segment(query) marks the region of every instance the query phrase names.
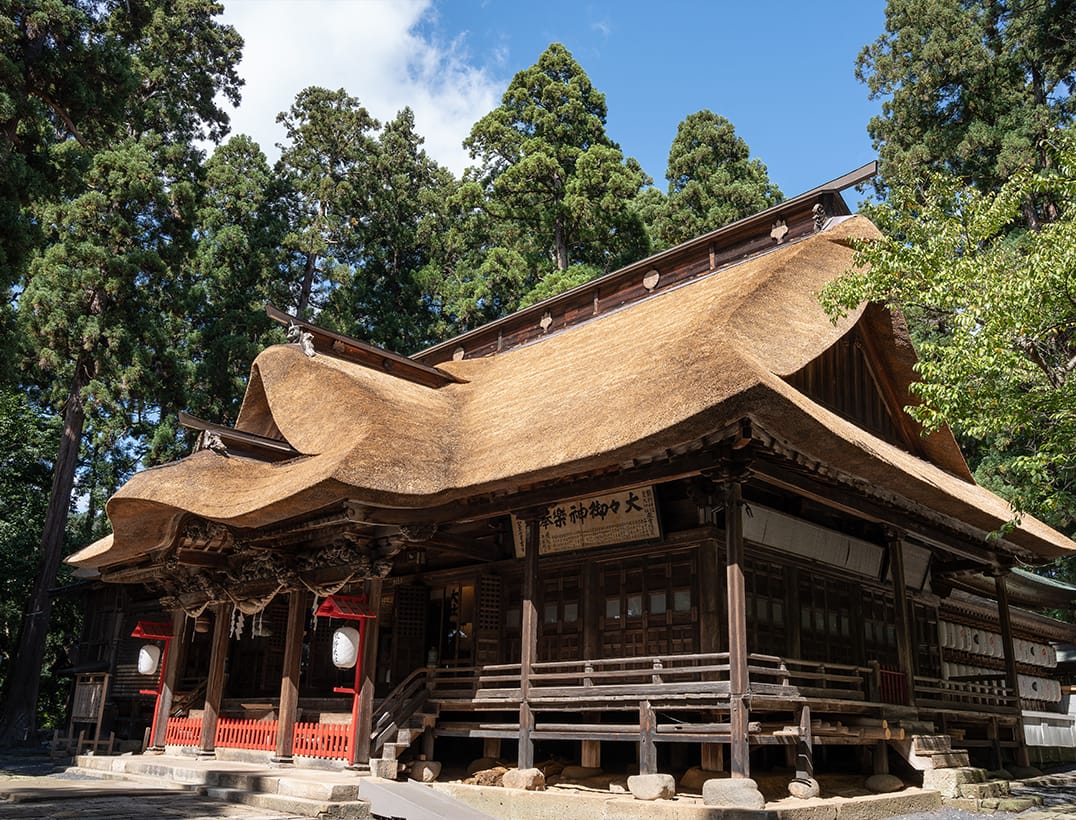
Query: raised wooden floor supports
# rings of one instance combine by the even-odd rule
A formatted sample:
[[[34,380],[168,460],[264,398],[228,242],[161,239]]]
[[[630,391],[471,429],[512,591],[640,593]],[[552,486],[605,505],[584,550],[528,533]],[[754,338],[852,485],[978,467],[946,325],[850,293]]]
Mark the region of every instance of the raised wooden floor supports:
[[[744,550],[742,518],[743,512],[742,485],[745,475],[743,464],[737,461],[729,461],[723,477],[725,509],[727,597],[728,605],[730,715],[730,775],[735,778],[750,778],[748,727],[749,718],[748,695],[748,666],[745,581],[743,568]]]
[[[537,584],[540,533],[540,521],[547,511],[543,508],[539,510],[529,510],[518,516],[526,522],[526,535],[522,597],[520,672],[519,736],[517,762],[519,769],[533,768],[534,762],[534,743],[532,737],[534,726],[534,714],[528,699],[533,666],[537,656],[538,608],[537,598],[538,582]]]
[[[182,638],[187,614],[181,609],[175,609],[172,614],[172,632],[171,651],[167,651],[161,684],[161,691],[156,703],[155,713],[152,724],[153,734],[149,739],[149,749],[157,753],[164,752],[168,716],[171,709],[179,669],[184,659],[182,650],[184,643]]]
[[[1006,579],[1007,571],[997,571],[994,576],[1000,626],[1004,656],[1006,684],[1019,703],[1019,677],[1017,668]],[[1016,731],[1016,748],[1015,753],[1017,765],[1027,767],[1030,761],[1026,747],[1022,720],[1017,716]]]
[[[377,619],[371,619],[367,625],[363,648],[361,689],[358,716],[359,726],[354,757],[356,764],[369,764],[371,752],[373,707],[377,668],[379,629]],[[366,582],[367,606],[370,612],[376,614],[380,611],[382,588],[382,579],[373,577]]]
[[[288,613],[286,631],[276,738],[273,761],[278,763],[291,762],[294,731],[298,708],[300,667],[305,619],[306,590],[299,589],[289,592]]]
[[[901,534],[895,530],[888,530],[886,536],[890,567],[890,573],[894,594],[894,605],[896,624],[897,651],[904,679],[906,703],[910,706],[915,706],[915,661],[910,626],[910,615],[908,603],[904,568],[903,545]]]
[[[215,754],[215,737],[224,684],[226,660],[229,640],[231,605],[226,603],[214,605],[214,628],[212,642],[209,674],[207,679],[205,700],[198,754],[206,756]]]

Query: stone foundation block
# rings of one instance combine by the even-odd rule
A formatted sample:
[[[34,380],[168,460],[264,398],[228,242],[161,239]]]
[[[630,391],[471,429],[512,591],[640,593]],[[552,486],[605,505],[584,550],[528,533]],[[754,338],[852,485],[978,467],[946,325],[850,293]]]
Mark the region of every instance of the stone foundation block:
[[[393,780],[397,778],[399,766],[398,761],[394,759],[376,758],[371,758],[369,762],[370,770],[371,775],[384,779]]]
[[[749,778],[724,778],[708,780],[704,783],[702,793],[704,805],[738,808],[754,809],[758,810],[765,808],[765,801],[757,786],[755,781]]]
[[[675,778],[668,774],[630,775],[627,780],[628,789],[636,799],[650,801],[661,799],[670,799],[674,797],[676,792]]]
[[[412,764],[410,776],[410,779],[420,782],[427,783],[436,781],[442,769],[442,763],[435,761],[417,761]]]

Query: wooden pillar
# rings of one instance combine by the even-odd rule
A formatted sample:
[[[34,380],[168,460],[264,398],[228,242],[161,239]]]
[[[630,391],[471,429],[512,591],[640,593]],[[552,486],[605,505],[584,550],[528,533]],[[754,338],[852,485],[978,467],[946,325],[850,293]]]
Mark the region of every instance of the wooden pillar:
[[[530,679],[537,652],[538,618],[538,578],[540,521],[545,512],[544,508],[540,513],[533,510],[519,516],[526,521],[526,531],[523,580],[520,665],[520,687],[519,732],[517,763],[519,769],[528,769],[534,766],[534,745],[531,737],[534,727],[534,715],[529,702]]]
[[[890,529],[886,535],[890,565],[890,572],[893,589],[896,625],[897,650],[901,668],[904,674],[906,699],[909,706],[915,706],[915,692],[914,681],[916,667],[910,625],[910,612],[907,597],[901,534]]]
[[[199,755],[208,756],[215,753],[215,736],[223,692],[225,673],[225,663],[228,652],[230,619],[232,604],[225,603],[214,606],[214,622],[209,673],[208,674],[199,748]]]
[[[591,561],[586,564],[583,570],[583,660],[593,660],[599,658],[601,654],[601,635],[600,620],[604,610],[604,599],[599,568],[596,562]]]
[[[725,764],[724,745],[719,743],[703,743],[701,746],[701,768],[707,771],[723,772],[725,769]]]
[[[747,703],[748,678],[745,582],[743,568],[744,550],[742,528],[742,473],[730,471],[725,477],[726,577],[728,608],[730,710],[730,775],[735,778],[750,778],[748,725],[749,711]]]
[[[796,765],[796,780],[803,782],[813,781],[813,741],[811,721],[811,711],[809,705],[805,704],[800,707],[799,728],[799,736],[797,744]]]
[[[698,548],[698,562],[699,637],[699,653],[716,653],[720,651],[720,625],[721,621],[720,600],[720,585],[718,546],[717,540],[707,540]]]
[[[276,741],[273,762],[290,763],[292,759],[292,749],[298,709],[300,665],[305,622],[305,612],[307,596],[304,589],[296,589],[289,593],[288,611],[280,695]]]
[[[874,744],[873,753],[873,774],[889,774],[888,751],[889,744],[885,741],[880,741]]]
[[[581,765],[586,768],[601,768],[601,742],[598,740],[581,740]]]
[[[364,642],[362,664],[362,679],[358,719],[359,726],[355,759],[356,763],[368,765],[371,752],[373,707],[375,692],[377,669],[379,626],[376,618],[367,622]],[[378,578],[371,578],[366,583],[367,604],[370,612],[377,616],[380,611],[382,588],[382,580]]]
[[[654,711],[649,701],[645,700],[640,702],[639,711],[640,733],[639,756],[639,774],[644,775],[657,773],[657,760],[655,739],[656,729],[656,720]]]
[[[601,618],[604,611],[604,598],[599,567],[596,562],[588,562],[583,569],[583,657],[585,661],[601,658],[602,650]],[[591,768],[601,768],[601,742],[597,740],[581,740],[581,766]],[[587,723],[596,723],[600,718],[596,713],[585,713],[582,720]],[[592,669],[589,662],[584,669]],[[585,684],[589,685],[589,680],[584,680]]]
[[[181,650],[186,616],[184,610],[178,609],[172,613],[172,638],[163,672],[161,693],[157,700],[153,724],[155,728],[154,736],[150,738],[150,751],[159,752],[164,751],[168,716],[171,710],[179,666],[183,659]]]
[[[994,577],[999,619],[1004,656],[1006,683],[1013,696],[1016,697],[1016,709],[1020,709],[1019,692],[1019,682],[1006,581],[1007,570],[996,572]],[[1030,763],[1025,741],[1022,717],[1018,712],[1015,731],[1017,746],[1015,752],[1017,765],[1027,767]]]

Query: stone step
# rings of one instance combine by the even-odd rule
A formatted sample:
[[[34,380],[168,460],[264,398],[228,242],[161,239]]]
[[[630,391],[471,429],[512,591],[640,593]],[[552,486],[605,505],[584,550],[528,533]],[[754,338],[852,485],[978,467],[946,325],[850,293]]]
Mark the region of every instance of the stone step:
[[[923,788],[937,790],[943,798],[960,798],[960,787],[968,784],[987,783],[987,773],[985,769],[970,767],[954,768],[930,769],[923,771]]]
[[[925,765],[923,769],[936,769],[969,767],[970,761],[968,752],[963,750],[946,752],[924,753],[917,755]]]
[[[959,792],[961,797],[978,799],[991,798],[998,798],[1009,797],[1011,794],[1008,781],[991,781],[984,783],[974,783],[964,784],[959,786]]]
[[[985,813],[1005,812],[1018,813],[1043,805],[1040,797],[1007,797],[1005,798],[961,798],[943,799],[943,804],[946,808]],[[1058,817],[1067,816],[1058,814]]]
[[[200,787],[199,792],[212,799],[251,806],[262,809],[288,814],[320,818],[324,820],[364,820],[371,817],[370,802],[357,800],[347,801],[335,801],[317,800],[288,795],[253,792],[233,788],[210,786]]]
[[[951,740],[950,735],[930,735],[916,734],[911,737],[913,752],[917,754],[925,754],[946,753],[952,751]]]
[[[225,788],[264,794],[276,794],[314,800],[336,802],[358,800],[359,787],[357,782],[347,783],[323,781],[314,777],[299,777],[283,775],[268,775],[240,772],[218,771],[212,773],[205,785],[216,788]]]
[[[65,769],[65,774],[76,775],[104,780],[124,781],[142,783],[156,786],[162,789],[181,791],[192,791],[197,786],[177,783],[158,777],[129,773],[112,771],[104,769],[96,769],[79,766],[73,766]]]

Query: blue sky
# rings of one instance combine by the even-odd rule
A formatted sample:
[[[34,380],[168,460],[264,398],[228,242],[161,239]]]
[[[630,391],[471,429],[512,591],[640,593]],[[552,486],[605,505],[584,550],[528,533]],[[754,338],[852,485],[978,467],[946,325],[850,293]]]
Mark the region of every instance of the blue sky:
[[[639,161],[664,191],[666,158],[679,121],[692,112],[707,108],[728,118],[788,197],[852,170],[875,157],[865,126],[881,106],[854,77],[856,55],[884,29],[884,0],[835,0],[826,4],[765,1],[571,2],[560,0],[225,0],[224,21],[236,26],[247,42],[240,72],[246,82],[243,106],[233,114],[233,131],[252,134],[274,160],[282,134],[273,120],[307,84],[346,88],[382,120],[411,105],[429,153],[459,174],[469,161],[460,144],[473,122],[498,103],[513,74],[533,64],[550,42],[563,42],[608,100],[608,135]]]

